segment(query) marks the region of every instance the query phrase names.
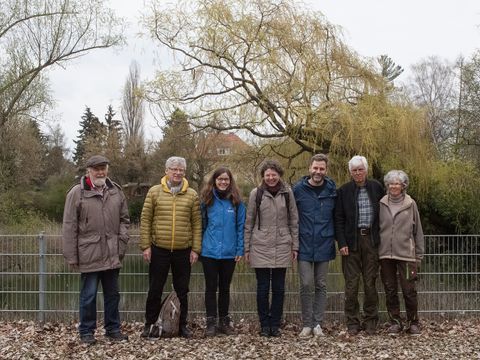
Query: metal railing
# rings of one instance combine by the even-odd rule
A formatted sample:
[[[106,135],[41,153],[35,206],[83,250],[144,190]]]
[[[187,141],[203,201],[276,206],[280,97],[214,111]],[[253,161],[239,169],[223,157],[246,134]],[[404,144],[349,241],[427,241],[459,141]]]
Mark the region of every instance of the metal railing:
[[[68,321],[78,318],[79,275],[71,271],[65,263],[62,254],[61,236],[56,235],[41,234],[37,235],[0,235],[0,320],[35,319],[41,322],[48,321]],[[480,309],[480,285],[478,276],[480,271],[480,235],[441,235],[439,236],[426,236],[426,254],[419,273],[420,279],[418,283],[419,312],[421,317],[445,317],[478,316]],[[148,285],[148,266],[144,263],[137,245],[138,237],[133,235],[120,274],[121,305],[122,319],[142,321]],[[242,317],[256,315],[255,288],[256,284],[254,272],[243,263],[239,263],[236,269],[232,283],[231,294],[231,308],[233,316]],[[328,320],[340,320],[343,316],[343,276],[341,272],[340,257],[330,263],[327,288],[328,296],[326,316]],[[189,298],[190,312],[193,316],[204,315],[204,281],[201,265],[197,263],[192,270]],[[298,278],[295,266],[287,272],[286,294],[284,310],[287,317],[298,317],[300,312]],[[380,312],[385,314],[383,289],[379,278],[377,282],[380,299]],[[99,312],[103,309],[101,290],[97,299]],[[171,289],[170,276],[165,289]]]

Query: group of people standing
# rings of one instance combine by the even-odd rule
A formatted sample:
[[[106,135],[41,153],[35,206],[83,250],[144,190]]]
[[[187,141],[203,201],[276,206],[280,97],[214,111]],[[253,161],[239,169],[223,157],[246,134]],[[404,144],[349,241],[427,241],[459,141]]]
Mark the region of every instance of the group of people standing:
[[[327,278],[329,263],[336,255],[335,240],[342,258],[342,266],[345,282],[345,316],[348,333],[353,336],[363,330],[368,334],[375,334],[378,321],[378,297],[376,283],[379,267],[386,294],[386,304],[390,320],[389,333],[400,333],[406,324],[407,333],[420,334],[417,309],[416,273],[423,254],[423,233],[416,203],[405,191],[410,181],[404,171],[392,170],[385,177],[386,195],[383,187],[377,180],[367,179],[368,163],[364,156],[354,156],[348,164],[352,180],[337,189],[334,181],[327,176],[328,156],[318,153],[311,158],[308,175],[302,178],[291,189],[282,179],[284,171],[276,160],[265,160],[260,169],[262,183],[251,191],[247,207],[243,204],[239,190],[231,171],[224,167],[216,168],[198,196],[185,179],[186,161],[180,157],[171,157],[166,162],[165,177],[148,191],[141,215],[140,244],[144,260],[149,263],[149,286],[142,337],[155,338],[160,336],[156,322],[159,315],[163,291],[169,271],[180,303],[179,335],[186,338],[193,337],[187,325],[189,281],[192,263],[201,260],[205,281],[206,336],[234,333],[229,314],[230,287],[236,264],[243,258],[255,272],[257,309],[261,336],[279,336],[284,303],[286,270],[298,261],[303,329],[299,337],[323,336],[322,325],[327,302]],[[95,342],[96,316],[96,291],[101,280],[104,293],[105,319],[105,335],[112,340],[124,340],[128,337],[121,333],[118,311],[118,273],[128,239],[127,230],[129,222],[125,198],[119,187],[108,179],[108,159],[97,155],[87,160],[87,174],[67,195],[64,217],[63,237],[65,258],[71,266],[78,267],[81,273],[80,316],[79,332],[81,341],[90,344]],[[398,295],[398,278],[404,295],[407,319],[401,319]],[[364,288],[363,314],[361,318],[358,298],[360,278]]]

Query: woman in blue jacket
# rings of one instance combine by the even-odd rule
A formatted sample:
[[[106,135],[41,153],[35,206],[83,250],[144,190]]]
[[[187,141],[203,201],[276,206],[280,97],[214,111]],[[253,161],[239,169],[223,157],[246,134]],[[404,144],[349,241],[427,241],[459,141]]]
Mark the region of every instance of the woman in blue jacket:
[[[218,316],[219,320],[218,331],[228,335],[234,334],[230,322],[228,314],[229,308],[230,286],[236,263],[241,260],[244,253],[244,237],[245,207],[241,200],[240,193],[230,170],[224,166],[215,170],[202,191],[201,198],[203,233],[201,257],[205,280],[205,302],[207,322],[206,336],[214,336],[217,331],[216,325],[217,317],[217,288],[218,290]]]

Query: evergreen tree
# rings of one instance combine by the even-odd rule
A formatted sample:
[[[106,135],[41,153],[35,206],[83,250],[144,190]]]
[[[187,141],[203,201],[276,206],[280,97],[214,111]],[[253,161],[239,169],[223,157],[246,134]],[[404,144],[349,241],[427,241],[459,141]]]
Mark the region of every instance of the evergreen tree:
[[[105,119],[106,127],[105,155],[110,161],[111,173],[115,180],[123,184],[126,180],[125,172],[126,168],[125,160],[122,147],[123,142],[122,139],[123,129],[121,121],[115,119],[116,113],[110,104],[107,109],[107,112],[104,117]]]
[[[81,118],[79,134],[77,138],[79,140],[73,140],[76,146],[73,158],[76,165],[80,167],[83,166],[84,161],[88,154],[94,152],[102,147],[102,142],[98,143],[99,139],[101,142],[105,129],[105,125],[100,122],[98,118],[92,113],[90,108],[87,105],[84,114]]]

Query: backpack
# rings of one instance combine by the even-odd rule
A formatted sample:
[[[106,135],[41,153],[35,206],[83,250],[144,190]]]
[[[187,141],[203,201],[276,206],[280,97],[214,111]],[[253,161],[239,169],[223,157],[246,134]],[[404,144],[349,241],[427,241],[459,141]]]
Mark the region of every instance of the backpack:
[[[257,214],[258,216],[258,230],[260,230],[260,210],[259,212],[260,207],[263,197],[264,192],[264,188],[260,186],[261,187],[257,187],[257,189],[255,201],[255,208],[254,219],[257,218]],[[290,221],[290,195],[288,191],[286,192],[282,192],[281,194],[285,197],[287,212],[287,216]]]
[[[155,324],[159,329],[159,335],[162,337],[172,337],[177,336],[179,332],[180,310],[180,302],[176,293],[173,289],[164,300],[161,304],[161,309],[157,320]]]

